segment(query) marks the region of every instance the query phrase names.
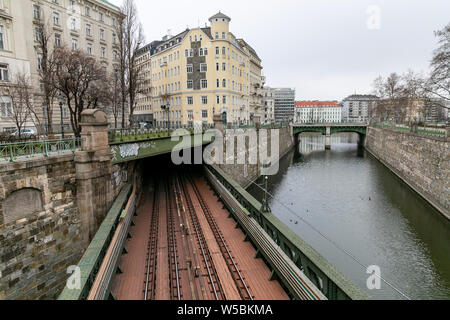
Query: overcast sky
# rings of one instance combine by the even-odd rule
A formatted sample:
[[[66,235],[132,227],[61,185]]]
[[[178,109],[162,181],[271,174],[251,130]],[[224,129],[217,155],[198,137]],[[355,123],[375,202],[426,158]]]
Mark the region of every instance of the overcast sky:
[[[136,0],[140,19],[143,25],[147,42],[159,39],[170,29],[172,36],[184,30],[188,27],[192,28],[209,24],[208,18],[220,10],[232,18],[230,29],[237,38],[243,38],[255,49],[262,60],[267,85],[274,87],[294,87],[298,100],[340,100],[353,93],[370,93],[372,89],[372,82],[379,75],[386,75],[393,71],[406,72],[409,68],[419,71],[427,71],[432,52],[436,45],[434,31],[442,28],[450,22],[450,0],[284,0],[270,1],[244,0],[178,0],[160,1]],[[119,6],[123,0],[109,0]]]

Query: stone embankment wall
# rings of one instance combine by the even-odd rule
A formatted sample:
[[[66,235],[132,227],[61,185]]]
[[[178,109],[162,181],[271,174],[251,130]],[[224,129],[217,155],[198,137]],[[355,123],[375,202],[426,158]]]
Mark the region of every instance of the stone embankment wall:
[[[0,164],[0,299],[52,299],[57,297],[65,283],[67,267],[71,265],[76,265],[84,251],[80,232],[81,228],[81,221],[76,200],[77,189],[76,185],[74,157],[72,153],[55,157],[29,160],[13,163],[6,163]]]
[[[407,133],[384,129],[369,127],[365,146],[368,151],[380,161],[443,214],[450,219],[450,151],[449,138],[431,137],[411,133]]]
[[[271,130],[278,130],[279,134],[279,158],[281,158],[295,146],[294,137],[292,133],[292,129],[289,125],[282,128],[267,129],[267,141],[260,140],[260,136],[258,133],[258,142],[253,144],[247,139],[245,148],[239,148],[236,142],[234,148],[235,164],[223,164],[219,165],[220,169],[221,169],[242,186],[246,188],[254,181],[258,179],[261,175],[262,164],[259,158],[257,164],[249,164],[249,155],[253,152],[259,153],[259,148],[263,148],[267,144],[267,149],[270,155],[271,145]],[[237,160],[238,154],[245,154],[245,164],[237,164]],[[224,150],[226,150],[226,139],[224,139]]]

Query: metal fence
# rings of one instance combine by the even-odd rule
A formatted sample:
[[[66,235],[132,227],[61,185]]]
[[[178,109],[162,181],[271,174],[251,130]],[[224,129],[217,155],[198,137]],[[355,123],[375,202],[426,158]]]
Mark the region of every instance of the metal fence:
[[[70,151],[74,152],[81,147],[81,138],[70,138],[72,139],[58,140],[53,140],[31,141],[15,143],[0,144],[0,161],[5,161],[14,162],[17,158],[22,157],[26,157],[30,158],[38,155],[42,155],[47,157],[53,154],[63,153]]]
[[[432,136],[437,137],[446,137],[446,133],[447,129],[446,128],[426,127],[416,126],[412,126],[404,124],[386,123],[378,123],[373,126],[380,128],[394,130],[396,131],[416,133],[416,134]]]

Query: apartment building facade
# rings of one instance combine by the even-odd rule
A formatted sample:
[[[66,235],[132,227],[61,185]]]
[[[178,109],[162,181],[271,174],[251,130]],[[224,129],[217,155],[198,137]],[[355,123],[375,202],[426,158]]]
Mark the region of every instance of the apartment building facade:
[[[294,123],[300,124],[313,123],[340,123],[342,120],[342,106],[336,101],[295,101],[295,112]]]
[[[267,86],[264,86],[262,90],[263,91],[264,109],[264,123],[267,124],[275,122],[275,115],[274,111],[275,105],[275,89],[272,88]]]
[[[274,88],[274,112],[275,122],[279,123],[284,122],[290,122],[294,120],[295,95],[296,95],[295,89],[289,88]]]
[[[342,117],[344,122],[365,122],[369,121],[370,117],[370,111],[376,107],[377,101],[380,99],[376,96],[372,95],[351,95],[343,100],[343,106]]]
[[[121,15],[119,8],[104,0],[0,0],[0,67],[9,77],[0,79],[1,101],[9,101],[8,93],[4,89],[17,74],[22,73],[28,75],[33,91],[33,106],[40,121],[27,122],[27,127],[37,127],[37,131],[42,134],[46,132],[46,108],[43,101],[43,92],[39,71],[41,67],[42,55],[39,39],[42,25],[50,36],[49,48],[51,52],[57,46],[66,46],[75,50],[83,50],[89,54],[95,56],[109,73],[113,73],[118,63],[118,38],[116,34],[116,27]],[[63,101],[56,100],[53,108],[53,130],[58,131],[61,127],[61,116],[59,104],[63,102],[62,113],[63,124],[66,130],[70,130],[70,122],[69,113]],[[0,131],[9,130],[15,128],[6,107],[0,110]]]
[[[256,53],[244,40],[236,38],[230,30],[230,24],[231,18],[220,12],[209,19],[210,27],[188,29],[174,36],[166,36],[160,41],[156,42],[156,47],[150,58],[151,78],[151,91],[152,109],[155,125],[164,127],[169,126],[176,127],[188,125],[193,126],[212,124],[214,114],[221,114],[227,123],[240,124],[249,124],[254,119],[260,117],[256,112],[258,103],[256,98],[251,97],[252,85],[255,89],[261,82],[261,62]],[[262,95],[259,100],[262,109]],[[253,109],[249,108],[252,103]]]

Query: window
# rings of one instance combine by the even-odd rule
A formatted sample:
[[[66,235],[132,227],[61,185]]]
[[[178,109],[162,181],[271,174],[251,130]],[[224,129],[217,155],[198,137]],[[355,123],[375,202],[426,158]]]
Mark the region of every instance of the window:
[[[59,25],[60,23],[60,17],[58,12],[54,12],[53,15],[54,26],[55,25]]]
[[[220,104],[220,97],[218,94],[216,97],[216,104]]]
[[[208,116],[208,110],[202,110],[202,118],[207,118]]]
[[[56,47],[60,47],[61,45],[61,35],[59,34],[55,34],[55,45]]]
[[[89,55],[92,55],[92,45],[93,44],[89,43],[87,45],[87,51]]]
[[[219,88],[220,86],[220,81],[218,78],[216,81],[216,87]]]
[[[193,114],[193,110],[187,110],[187,114],[188,120],[193,120],[194,118]]]
[[[193,73],[193,65],[192,64],[188,64],[186,67],[187,71],[187,73]]]
[[[43,57],[41,53],[38,53],[37,56],[37,64],[38,70],[42,70],[42,61]]]
[[[187,80],[187,89],[193,89],[193,80]]]
[[[201,79],[201,87],[202,89],[207,88],[207,79]]]
[[[40,27],[36,27],[35,30],[35,41],[37,42],[41,42],[42,38],[42,29]]]
[[[86,16],[90,16],[90,8],[86,6],[85,9],[85,14]]]
[[[74,51],[78,50],[78,43],[77,39],[72,39],[72,50]]]
[[[225,39],[225,32],[222,32],[222,39]]]
[[[201,96],[201,99],[202,105],[207,105],[208,103],[208,96]]]
[[[225,88],[226,88],[226,79],[223,79],[222,82],[222,87]]]
[[[105,47],[101,47],[101,56],[102,58],[106,58],[106,48]]]
[[[86,34],[87,36],[91,36],[91,25],[90,24],[86,24]]]
[[[216,57],[219,56],[220,51],[219,47],[216,47],[215,50]]]
[[[113,26],[117,25],[116,24],[116,22],[115,18],[111,18],[112,27]]]
[[[203,72],[207,72],[207,65],[206,63],[202,63],[200,66],[200,72],[205,73]]]
[[[199,51],[199,56],[203,56],[203,48],[200,48]]]
[[[12,113],[11,102],[3,102],[1,104],[1,116],[4,117],[11,117],[12,115]],[[4,97],[1,97],[2,102],[5,99],[4,98]],[[6,99],[10,99],[9,97]]]
[[[222,63],[222,71],[226,71],[226,63]]]
[[[33,15],[34,19],[38,19],[39,21],[40,17],[40,7],[37,5],[33,5]]]
[[[75,2],[74,0],[70,0],[69,3],[69,8],[72,10],[74,10]]]
[[[4,39],[3,30],[3,26],[0,26],[0,50],[4,50]]]
[[[222,55],[226,55],[226,47],[222,47]]]
[[[187,99],[187,104],[189,105],[193,105],[193,97],[192,96],[188,96]]]
[[[204,48],[204,56],[207,56],[208,54],[208,49],[206,48]]]
[[[104,36],[105,34],[105,33],[104,29],[100,29],[100,40],[105,40]]]
[[[225,95],[221,98],[223,98],[223,104],[227,104],[227,96]]]
[[[71,20],[71,30],[76,30],[76,20],[77,19],[73,18]]]
[[[8,78],[9,73],[8,70],[8,65],[0,65],[0,81],[6,81],[10,80]]]
[[[98,16],[98,20],[103,22],[103,13],[101,12],[99,12]]]
[[[216,63],[216,71],[219,71],[219,63]]]
[[[219,39],[219,33],[217,32],[215,32],[215,39]]]

